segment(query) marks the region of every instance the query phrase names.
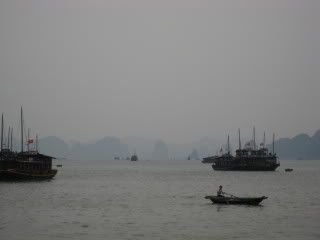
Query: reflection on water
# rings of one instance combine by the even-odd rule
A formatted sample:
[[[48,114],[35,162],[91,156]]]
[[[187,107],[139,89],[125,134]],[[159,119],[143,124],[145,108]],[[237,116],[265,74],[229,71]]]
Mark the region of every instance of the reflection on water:
[[[320,215],[320,191],[317,185],[320,181],[320,161],[282,161],[279,170],[275,172],[214,172],[210,166],[196,161],[141,161],[137,162],[123,161],[66,161],[53,181],[39,182],[0,182],[0,239],[159,239],[280,239],[319,239]],[[265,195],[270,197],[263,201],[261,206],[214,205],[203,196],[215,193],[219,185],[223,185],[225,190],[239,196]],[[286,167],[294,168],[293,172],[287,173],[283,171]]]

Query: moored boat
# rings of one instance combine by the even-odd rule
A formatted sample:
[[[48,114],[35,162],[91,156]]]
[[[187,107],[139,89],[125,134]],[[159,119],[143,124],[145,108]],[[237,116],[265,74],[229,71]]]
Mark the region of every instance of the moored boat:
[[[136,153],[132,155],[130,159],[132,161],[138,161],[138,157]]]
[[[16,169],[8,169],[4,171],[0,171],[0,175],[2,180],[47,180],[52,178],[56,175],[57,171],[56,169],[48,170],[47,172],[39,171],[38,172],[34,171],[24,171]]]
[[[244,148],[241,148],[240,129],[239,130],[239,147],[236,151],[236,155],[232,155],[230,148],[229,137],[228,135],[227,149],[227,153],[226,153],[219,157],[215,156],[211,157],[211,160],[209,156],[204,160],[208,161],[209,158],[212,162],[212,167],[214,170],[227,171],[273,171],[280,166],[280,162],[278,160],[278,156],[274,152],[274,134],[273,137],[273,149],[272,153],[268,151],[265,142],[265,134],[263,142],[260,145],[259,149],[257,148],[255,140],[255,127],[253,130],[253,140],[247,143]]]
[[[264,196],[260,197],[236,197],[232,196],[230,197],[222,196],[218,196],[208,195],[210,196],[205,196],[205,199],[209,199],[213,202],[211,203],[220,204],[228,204],[247,205],[258,205],[265,199],[267,199],[268,198]]]
[[[225,153],[223,152],[223,148],[221,147],[218,153],[218,150],[216,154],[217,155],[211,155],[210,157],[210,155],[206,157],[203,158],[202,163],[213,163],[218,160],[221,159],[223,159],[226,155],[227,157],[227,153]]]
[[[213,163],[218,160],[221,159],[222,159],[226,156],[224,154],[222,155],[216,155],[205,157],[203,158],[202,163]]]
[[[24,150],[23,125],[23,113],[21,107],[21,151],[17,152],[13,151],[12,145],[12,129],[10,134],[8,134],[8,142],[7,146],[4,146],[3,141],[3,134],[4,130],[3,123],[3,116],[2,118],[1,131],[1,135],[0,168],[0,180],[44,180],[53,178],[56,175],[57,171],[56,169],[52,169],[52,160],[56,158],[49,156],[45,155],[38,152],[38,137],[36,137],[36,142],[35,149],[31,150],[29,144],[33,143],[33,139],[30,138],[28,129],[27,144],[27,151]]]

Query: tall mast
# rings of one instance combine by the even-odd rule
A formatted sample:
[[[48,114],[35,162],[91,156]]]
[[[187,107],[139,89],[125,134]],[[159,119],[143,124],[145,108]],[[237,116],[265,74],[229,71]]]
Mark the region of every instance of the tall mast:
[[[11,127],[11,134],[10,147],[11,152],[13,149],[13,143],[12,145],[13,141],[13,127]]]
[[[36,134],[36,152],[38,152],[38,134]]]
[[[1,128],[1,150],[2,152],[3,144],[3,130],[4,126],[3,117],[3,112],[2,115]]]
[[[239,150],[241,150],[241,141],[240,132],[240,128],[238,129],[239,141]]]
[[[263,143],[263,147],[266,148],[265,143],[266,145],[266,143],[265,130],[264,132]]]
[[[29,153],[30,149],[29,145],[30,133],[30,128],[28,128],[28,132],[27,135],[28,133],[27,138],[27,150]]]
[[[10,149],[10,144],[9,146],[10,142],[10,132],[11,128],[9,125],[8,132],[7,145],[7,149]]]
[[[274,153],[274,144],[275,138],[275,134],[273,132],[273,145],[272,147],[273,151],[273,155]]]
[[[24,150],[23,141],[23,110],[21,105],[21,154]]]
[[[230,154],[230,148],[229,135],[228,136],[227,144],[228,154]]]
[[[256,146],[255,135],[255,125],[253,128],[253,138],[254,150],[256,150]]]

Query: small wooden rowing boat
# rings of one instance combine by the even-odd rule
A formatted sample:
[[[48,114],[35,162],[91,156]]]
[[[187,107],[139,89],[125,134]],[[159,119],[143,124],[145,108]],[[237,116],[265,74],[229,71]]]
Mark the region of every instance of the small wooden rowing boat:
[[[249,205],[258,205],[265,199],[267,199],[268,198],[264,196],[260,197],[237,197],[233,196],[229,197],[223,196],[206,196],[205,199],[209,199],[213,202],[211,203],[220,204],[230,204]]]

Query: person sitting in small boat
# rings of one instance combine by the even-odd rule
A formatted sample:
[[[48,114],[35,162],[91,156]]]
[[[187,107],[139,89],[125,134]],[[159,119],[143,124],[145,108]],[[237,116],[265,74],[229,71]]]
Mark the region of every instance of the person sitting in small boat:
[[[222,187],[223,188],[220,184],[219,189],[217,192],[217,196],[219,197],[223,197],[225,193],[222,191]]]

